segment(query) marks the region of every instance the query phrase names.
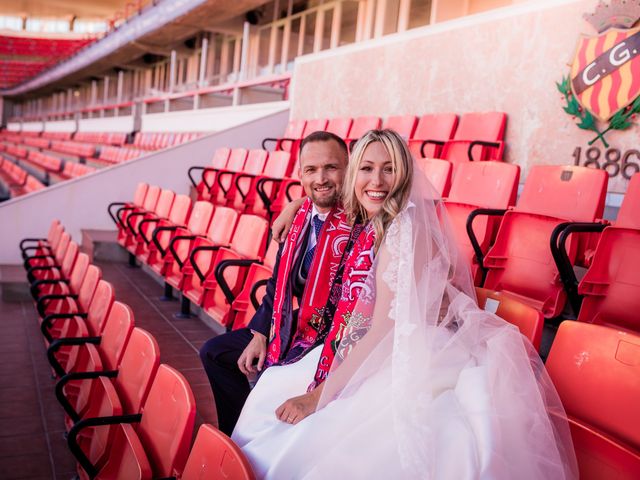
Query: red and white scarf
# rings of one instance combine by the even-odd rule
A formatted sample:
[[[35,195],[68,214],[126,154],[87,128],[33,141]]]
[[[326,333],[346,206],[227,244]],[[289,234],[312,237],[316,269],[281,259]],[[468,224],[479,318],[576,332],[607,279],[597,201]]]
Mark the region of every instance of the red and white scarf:
[[[341,205],[335,206],[328,215],[321,230],[315,249],[314,259],[308,273],[305,287],[298,314],[297,329],[293,333],[293,307],[292,297],[294,277],[292,271],[298,255],[305,255],[301,248],[311,222],[312,202],[308,198],[296,213],[281,254],[274,297],[272,322],[267,357],[267,366],[281,362],[294,335],[298,344],[314,345],[319,336],[326,330],[324,319],[324,310],[350,236],[351,226],[347,223],[345,214]]]

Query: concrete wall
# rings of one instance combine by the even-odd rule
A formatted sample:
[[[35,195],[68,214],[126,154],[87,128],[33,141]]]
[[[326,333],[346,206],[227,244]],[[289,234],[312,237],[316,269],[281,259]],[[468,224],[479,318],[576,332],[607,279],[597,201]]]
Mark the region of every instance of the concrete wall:
[[[134,129],[134,118],[131,114],[127,116],[83,119],[78,120],[78,131],[83,132],[132,132]]]
[[[581,16],[594,10],[596,0],[541,0],[527,2],[418,29],[297,59],[292,90],[292,118],[307,118],[369,115],[420,114],[435,112],[505,111],[508,115],[506,161],[522,165],[525,178],[530,166],[536,164],[573,164],[575,148],[581,147],[583,159],[594,133],[579,129],[572,118],[563,111],[564,101],[554,84],[568,74],[580,35],[596,35],[595,30]],[[606,136],[611,146],[625,152],[637,148],[640,128],[636,126],[626,131],[611,132]],[[610,179],[609,192],[625,192],[628,181],[619,175]],[[606,149],[597,141],[602,160]]]
[[[18,244],[21,238],[45,236],[52,219],[60,219],[75,241],[81,241],[81,229],[114,229],[114,225],[107,213],[107,207],[110,202],[131,200],[136,186],[141,181],[172,189],[178,193],[188,193],[190,183],[187,176],[188,166],[208,164],[215,149],[223,146],[253,148],[259,148],[262,138],[282,135],[290,114],[287,108],[278,112],[216,133],[186,144],[152,154],[143,158],[107,168],[81,178],[57,184],[44,190],[5,202],[0,205],[0,264],[20,264]]]

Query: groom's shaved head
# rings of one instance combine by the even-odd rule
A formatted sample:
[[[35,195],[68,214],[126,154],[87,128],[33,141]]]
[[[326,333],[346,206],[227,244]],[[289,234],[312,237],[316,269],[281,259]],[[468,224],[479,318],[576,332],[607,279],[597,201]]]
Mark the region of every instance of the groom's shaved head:
[[[299,155],[300,159],[299,174],[305,192],[320,211],[328,211],[335,203],[339,197],[348,160],[348,156],[346,144],[340,137],[328,132],[313,132],[302,141]]]

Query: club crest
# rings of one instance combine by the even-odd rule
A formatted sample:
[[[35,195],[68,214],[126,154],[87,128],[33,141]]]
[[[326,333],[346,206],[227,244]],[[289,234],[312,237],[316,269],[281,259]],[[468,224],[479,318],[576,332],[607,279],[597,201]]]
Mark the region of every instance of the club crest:
[[[598,35],[593,36],[582,35],[579,41],[570,71],[557,86],[566,103],[564,110],[576,119],[580,128],[593,131],[596,135],[590,144],[600,139],[607,148],[605,134],[611,130],[624,130],[631,126],[636,113],[640,112],[640,28],[637,24],[640,17],[640,0],[612,0],[608,5],[601,1],[593,13],[584,15],[585,20],[593,26]],[[603,127],[599,123],[609,124]]]

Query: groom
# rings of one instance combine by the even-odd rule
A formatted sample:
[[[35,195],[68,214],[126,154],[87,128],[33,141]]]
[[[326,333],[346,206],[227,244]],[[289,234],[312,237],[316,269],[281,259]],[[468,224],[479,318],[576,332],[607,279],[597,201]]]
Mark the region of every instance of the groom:
[[[266,366],[296,361],[318,343],[326,333],[324,310],[351,231],[341,208],[336,207],[348,159],[347,147],[342,139],[328,132],[313,132],[301,142],[299,158],[299,177],[308,198],[297,212],[292,226],[278,253],[272,277],[268,281],[265,296],[247,328],[236,330],[211,339],[200,349],[200,356],[214,393],[220,430],[226,434],[231,435],[250,390],[248,376],[254,376]],[[301,307],[294,311],[294,298]]]

